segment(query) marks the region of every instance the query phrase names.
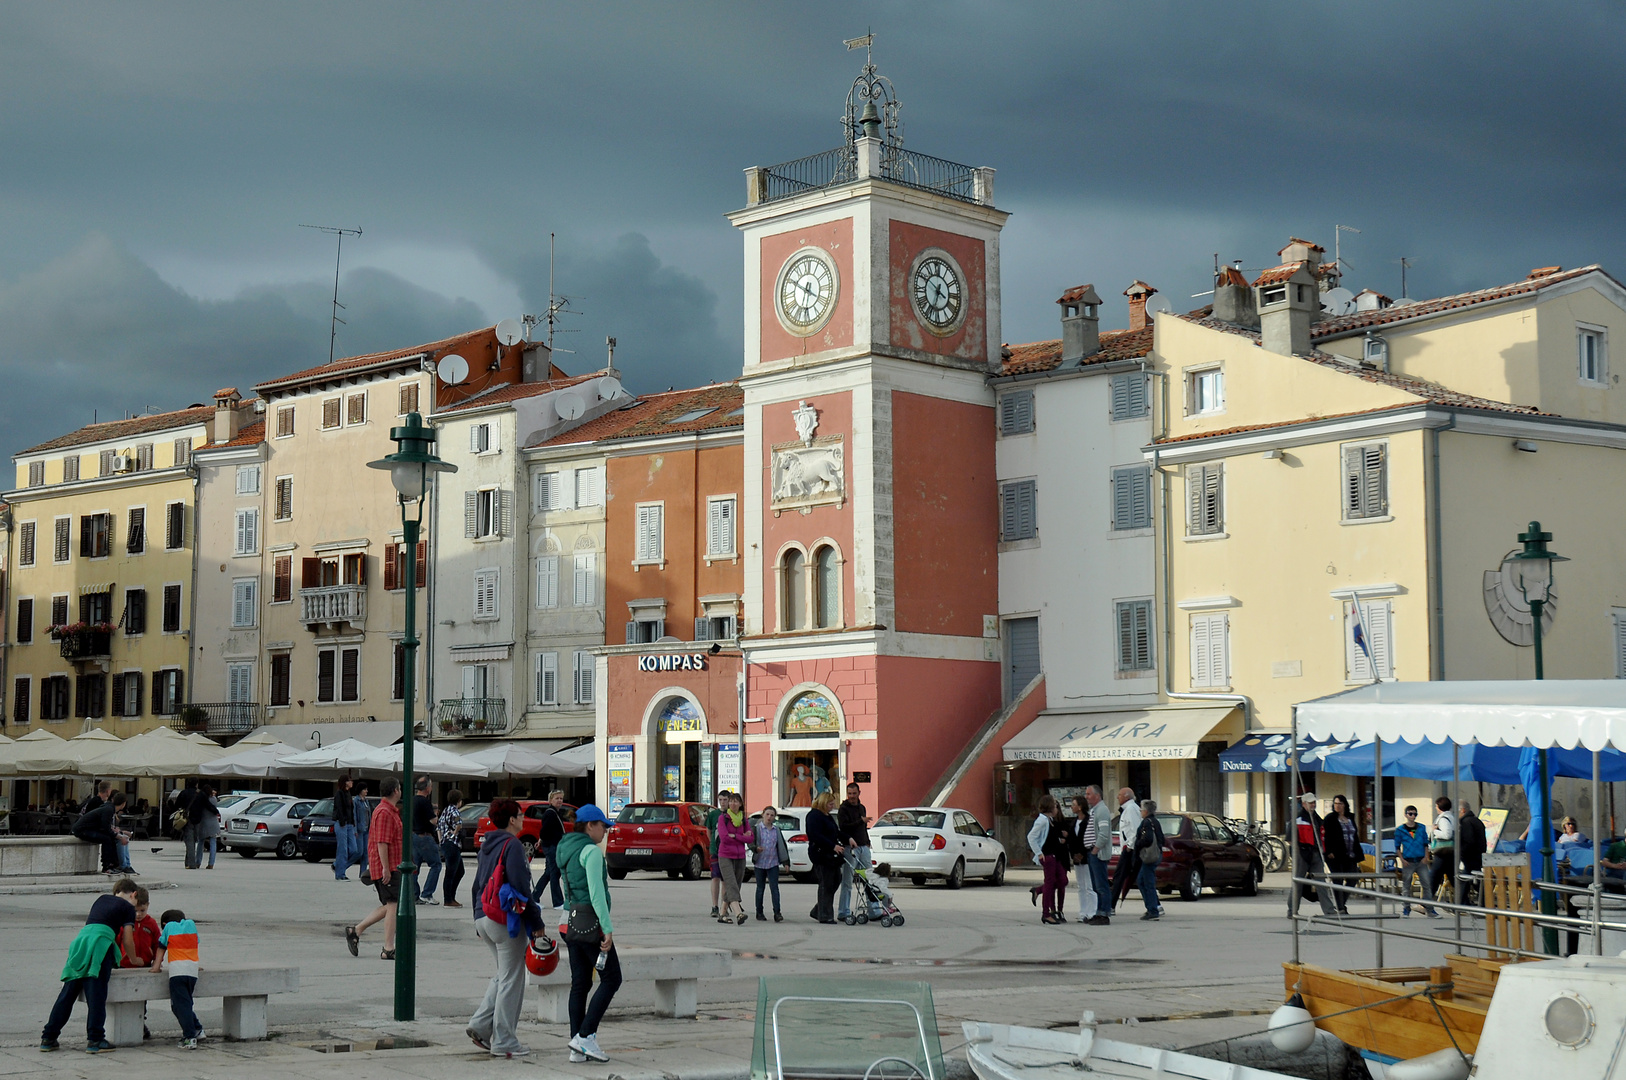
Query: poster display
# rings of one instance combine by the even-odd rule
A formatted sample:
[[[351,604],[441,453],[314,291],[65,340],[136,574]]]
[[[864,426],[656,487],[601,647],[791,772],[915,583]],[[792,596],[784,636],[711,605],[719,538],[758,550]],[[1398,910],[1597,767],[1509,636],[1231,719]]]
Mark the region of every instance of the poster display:
[[[712,747],[703,745],[700,750],[700,801],[705,802],[709,805],[715,802],[715,796],[713,780],[713,764]]]
[[[608,798],[607,814],[614,818],[623,807],[632,801],[632,781],[634,748],[632,744],[610,744],[607,748]]]
[[[677,801],[681,799],[681,765],[670,764],[663,766],[662,775],[662,799],[666,801]]]
[[[717,746],[717,773],[719,790],[740,792],[742,783],[740,743],[722,743]]]

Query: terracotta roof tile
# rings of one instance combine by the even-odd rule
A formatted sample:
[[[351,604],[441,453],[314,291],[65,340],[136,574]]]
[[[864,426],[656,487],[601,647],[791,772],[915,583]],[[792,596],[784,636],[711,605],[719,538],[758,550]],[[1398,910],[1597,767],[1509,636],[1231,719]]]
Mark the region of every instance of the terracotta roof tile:
[[[236,437],[226,443],[197,448],[201,450],[218,448],[257,445],[265,441],[265,422],[263,418],[242,427]]]
[[[206,422],[213,416],[215,410],[212,405],[191,407],[171,412],[88,425],[67,434],[21,451],[14,457],[103,441],[119,440],[171,430]]]
[[[1003,346],[1001,375],[1005,376],[1050,371],[1060,366],[1062,343],[1058,340]],[[1133,359],[1148,355],[1152,350],[1153,328],[1149,325],[1139,330],[1117,330],[1102,332],[1099,336],[1100,350],[1084,359],[1082,366],[1089,366],[1118,360]]]
[[[1302,267],[1306,265],[1303,261],[1290,262],[1264,271],[1253,283],[1253,287],[1261,287],[1283,282],[1291,278]]]
[[[306,369],[260,383],[255,389],[280,388],[293,384],[318,381],[358,369],[424,353],[441,353],[480,339],[494,337],[495,327],[489,327],[434,342],[407,348],[356,356]]]
[[[540,382],[505,384],[437,412],[436,416],[524,399],[562,389],[604,376],[605,372],[600,371],[589,374]]]
[[[608,413],[537,445],[558,446],[730,429],[743,426],[743,416],[734,414],[743,408],[743,391],[737,383],[730,382],[689,389],[641,396],[624,408]],[[711,409],[706,414],[687,421],[674,422],[675,418],[704,408]]]
[[[1217,284],[1247,287],[1248,283],[1244,275],[1235,266],[1224,266],[1218,276]]]
[[[1597,263],[1568,271],[1552,268],[1552,273],[1533,275],[1519,282],[1427,300],[1329,318],[1313,324],[1311,328],[1312,338],[1323,338],[1369,327],[1394,323],[1443,313],[1522,295],[1533,294],[1545,288],[1591,273],[1606,273]]]
[[[1292,419],[1252,425],[1242,425],[1224,429],[1192,433],[1155,440],[1156,445],[1178,444],[1253,432],[1293,427],[1317,422],[1397,411],[1418,407],[1423,402],[1409,402],[1342,413]],[[1521,413],[1527,415],[1547,415],[1528,407],[1509,406],[1502,403],[1470,398],[1466,395],[1454,395],[1479,403],[1470,404],[1442,401],[1436,404],[1448,404],[1458,408],[1487,411]]]

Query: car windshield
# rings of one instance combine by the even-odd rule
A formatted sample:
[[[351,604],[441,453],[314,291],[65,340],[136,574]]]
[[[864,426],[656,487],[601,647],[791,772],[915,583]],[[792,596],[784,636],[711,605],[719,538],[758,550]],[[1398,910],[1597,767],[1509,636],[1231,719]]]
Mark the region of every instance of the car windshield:
[[[617,817],[617,824],[670,824],[678,821],[678,808],[670,805],[631,805],[624,808]]]
[[[903,826],[927,829],[943,829],[946,817],[943,812],[910,809],[892,810],[877,819],[877,825]]]
[[[797,816],[777,812],[774,823],[781,832],[788,833],[795,833],[801,829],[801,820]],[[753,823],[760,822],[761,814],[754,814],[751,819]]]
[[[309,812],[307,816],[318,817],[332,817],[334,810],[334,802],[332,798],[328,798],[317,803]]]
[[[479,819],[485,816],[489,807],[489,803],[478,803],[466,804],[462,810],[461,815],[462,822],[466,824],[477,823]]]
[[[244,813],[251,815],[263,815],[267,816],[275,814],[284,804],[281,799],[270,798],[272,799],[262,799],[255,801],[248,806]]]
[[[237,795],[221,796],[216,798],[216,805],[218,809],[225,810],[231,809],[248,800],[251,796]]]

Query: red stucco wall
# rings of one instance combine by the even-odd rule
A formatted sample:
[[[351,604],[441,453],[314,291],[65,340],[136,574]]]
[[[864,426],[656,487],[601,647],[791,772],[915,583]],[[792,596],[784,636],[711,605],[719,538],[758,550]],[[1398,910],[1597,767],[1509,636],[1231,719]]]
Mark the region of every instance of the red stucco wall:
[[[719,736],[733,736],[737,731],[737,678],[740,666],[740,654],[726,652],[707,657],[707,671],[639,672],[637,655],[615,655],[608,658],[606,675],[607,735],[611,741],[634,738],[643,734],[643,720],[652,700],[667,688],[680,687],[690,692],[698,702],[706,718],[708,733]],[[697,647],[694,652],[705,652],[705,647]]]
[[[878,661],[878,710],[881,718],[876,746],[881,792],[890,806],[910,805],[919,802],[990,715],[1001,706],[999,665],[994,662],[966,661],[902,657],[881,657]]]
[[[760,240],[760,360],[766,362],[852,345],[854,338],[854,290],[857,286],[853,269],[853,220],[848,218],[764,237]],[[788,332],[779,320],[775,293],[780,271],[793,253],[808,245],[818,246],[830,254],[837,267],[837,295],[834,310],[822,329],[806,338]]]
[[[993,788],[993,772],[1003,761],[1003,745],[1026,728],[1046,707],[1045,683],[1042,679],[1036,688],[1023,700],[983,751],[972,763],[959,783],[946,794],[944,805],[961,808],[971,812],[986,829],[992,830],[994,816],[999,809]]]
[[[985,363],[987,346],[985,249],[982,241],[894,219],[889,226],[889,305],[892,343],[910,348]],[[966,279],[964,297],[966,315],[960,327],[952,334],[940,336],[927,329],[917,316],[913,305],[910,275],[916,258],[926,248],[939,248],[951,255],[960,266]]]
[[[997,506],[993,408],[893,391],[892,406],[896,627],[899,631],[982,637],[982,616],[998,613]]]
[[[768,633],[779,626],[779,600],[775,571],[780,551],[788,542],[799,541],[811,556],[814,541],[827,537],[837,542],[843,561],[842,602],[845,626],[854,625],[853,557],[854,539],[852,444],[852,399],[849,391],[766,405],[762,408],[763,458],[760,464],[763,506],[768,508],[772,501],[772,446],[797,441],[793,413],[804,399],[820,413],[816,436],[844,435],[844,483],[849,498],[839,506],[830,504],[812,507],[806,515],[795,509],[774,517],[771,510],[765,510],[763,522],[764,628]]]

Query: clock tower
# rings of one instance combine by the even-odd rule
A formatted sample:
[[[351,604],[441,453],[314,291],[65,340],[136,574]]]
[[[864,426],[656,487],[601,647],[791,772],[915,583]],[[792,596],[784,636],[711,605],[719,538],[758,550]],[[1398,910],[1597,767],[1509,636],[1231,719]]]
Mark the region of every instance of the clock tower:
[[[966,166],[905,149],[892,84],[867,62],[848,95],[840,147],[794,161],[747,170],[747,206],[729,216],[744,239],[744,403],[746,478],[743,504],[746,789],[756,802],[803,806],[827,784],[841,798],[847,781],[857,780],[870,811],[920,802],[1001,702],[997,567],[998,539],[994,401],[986,378],[1000,363],[999,234],[1008,215],[992,206],[993,169]]]

